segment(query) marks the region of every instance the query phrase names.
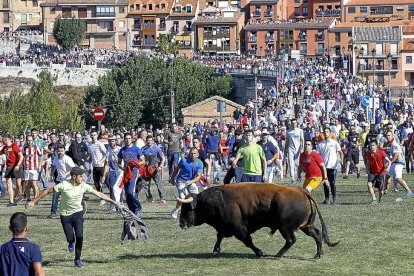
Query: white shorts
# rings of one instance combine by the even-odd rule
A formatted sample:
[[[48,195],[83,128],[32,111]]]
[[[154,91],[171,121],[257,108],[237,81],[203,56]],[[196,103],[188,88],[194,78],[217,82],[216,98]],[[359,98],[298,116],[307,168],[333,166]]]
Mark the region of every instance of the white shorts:
[[[185,199],[185,197],[191,193],[193,194],[197,194],[199,193],[198,188],[196,183],[193,183],[189,185],[186,185],[186,182],[178,181],[176,181],[176,187],[178,191],[179,198],[184,199]]]
[[[400,179],[402,178],[402,174],[404,165],[400,163],[392,163],[388,172],[387,171],[387,175],[394,177],[392,178],[395,179]]]
[[[39,179],[39,172],[36,170],[26,170],[25,169],[24,174],[23,180],[28,181],[32,180],[34,181],[38,181]]]

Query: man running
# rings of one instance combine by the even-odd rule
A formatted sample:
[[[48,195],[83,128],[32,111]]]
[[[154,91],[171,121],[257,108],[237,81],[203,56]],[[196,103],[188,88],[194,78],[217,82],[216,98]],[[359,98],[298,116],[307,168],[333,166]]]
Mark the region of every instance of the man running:
[[[291,119],[291,128],[288,132],[286,137],[285,154],[287,160],[291,182],[291,186],[295,184],[295,170],[299,163],[299,157],[304,147],[304,135],[303,130],[298,127],[298,123],[296,119]]]
[[[37,197],[27,203],[26,208],[30,208],[32,207],[46,196],[52,193],[58,192],[62,195],[59,207],[59,210],[61,222],[68,244],[68,249],[71,253],[75,251],[74,265],[79,268],[83,268],[85,266],[81,261],[81,257],[83,242],[83,225],[84,221],[83,214],[82,200],[84,193],[89,192],[93,194],[99,198],[117,206],[117,203],[104,194],[96,190],[91,186],[85,183],[83,179],[85,172],[84,170],[78,167],[73,167],[70,172],[71,177],[70,181],[64,181],[44,191]]]
[[[372,140],[369,145],[370,149],[366,154],[366,158],[365,156],[367,167],[366,167],[368,174],[368,190],[372,198],[371,205],[373,206],[383,202],[383,197],[385,189],[385,175],[390,166],[391,162],[384,151],[378,148],[378,143],[376,140]],[[378,198],[378,202],[375,195],[374,187],[379,189]]]

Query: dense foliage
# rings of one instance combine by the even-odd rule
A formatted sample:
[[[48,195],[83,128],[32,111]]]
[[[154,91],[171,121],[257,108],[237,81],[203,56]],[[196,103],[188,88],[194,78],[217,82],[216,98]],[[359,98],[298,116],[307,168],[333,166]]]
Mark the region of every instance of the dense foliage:
[[[75,130],[80,130],[84,129],[85,124],[78,112],[79,103],[64,103],[70,105],[69,112],[63,112],[63,105],[53,90],[53,81],[49,71],[43,70],[39,76],[40,80],[38,85],[29,94],[22,94],[20,90],[15,90],[7,97],[0,101],[0,115],[1,113],[0,128],[4,131],[16,135],[23,133],[24,130],[33,127],[49,129],[54,128],[59,128]]]
[[[58,17],[54,24],[53,31],[53,35],[57,43],[65,50],[70,50],[74,48],[84,39],[85,35],[85,27],[81,19],[73,18],[63,18]]]
[[[85,100],[85,113],[91,122],[90,109],[99,106],[105,107],[107,111],[104,123],[109,126],[118,128],[122,126],[129,127],[144,123],[151,123],[159,126],[170,121],[170,91],[173,86],[175,94],[176,119],[181,120],[181,109],[205,99],[214,95],[228,96],[232,89],[232,80],[230,76],[218,77],[212,77],[213,70],[203,65],[181,58],[177,58],[173,60],[167,60],[157,57],[150,58],[142,55],[133,58],[128,60],[125,66],[112,70],[107,74],[99,79],[98,86],[92,86],[87,89]]]

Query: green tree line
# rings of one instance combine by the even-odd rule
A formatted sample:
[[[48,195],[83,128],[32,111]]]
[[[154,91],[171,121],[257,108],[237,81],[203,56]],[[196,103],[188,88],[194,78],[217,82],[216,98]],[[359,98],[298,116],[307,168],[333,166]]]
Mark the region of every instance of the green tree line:
[[[168,61],[159,57],[149,57],[140,55],[128,60],[124,66],[112,70],[100,78],[97,86],[91,86],[86,90],[84,115],[88,124],[94,123],[91,117],[91,109],[100,106],[105,107],[107,111],[103,123],[111,127],[118,128],[122,126],[129,127],[144,123],[159,125],[170,122],[171,118],[170,111],[170,91],[174,88],[175,94],[176,119],[181,120],[181,109],[215,95],[227,97],[232,92],[232,81],[231,76],[225,76],[219,77],[213,76],[213,69],[183,58],[178,58]]]
[[[12,91],[10,95],[0,101],[0,129],[13,135],[20,135],[27,127],[31,128],[35,127],[41,129],[41,128],[48,129],[54,128],[61,129],[80,130],[84,129],[85,125],[84,121],[79,113],[79,103],[72,102],[68,103],[61,103],[58,97],[53,90],[53,82],[52,77],[48,71],[44,70],[39,74],[39,83],[30,93],[24,94],[18,90]],[[69,109],[67,108],[63,109],[63,105],[69,105]]]

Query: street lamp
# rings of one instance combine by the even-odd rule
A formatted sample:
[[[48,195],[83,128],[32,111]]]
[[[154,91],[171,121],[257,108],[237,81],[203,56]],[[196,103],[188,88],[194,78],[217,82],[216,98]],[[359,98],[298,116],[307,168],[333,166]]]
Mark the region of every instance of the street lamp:
[[[375,62],[376,50],[375,48],[371,50],[373,61],[373,85],[375,88]]]
[[[277,95],[279,95],[278,93],[279,88],[278,84],[279,80],[279,68],[281,59],[281,55],[280,54],[275,58],[276,66],[276,91]]]
[[[262,52],[263,46],[260,46],[259,57],[260,55],[260,60],[262,60]]]
[[[258,106],[257,103],[258,99],[257,84],[257,76],[259,72],[259,66],[260,66],[256,61],[253,65],[252,70],[252,72],[254,76],[254,113],[255,125],[259,124],[258,123],[258,114],[257,110]]]
[[[174,53],[172,53],[169,55],[171,70],[171,76],[170,95],[170,100],[171,104],[170,108],[171,114],[171,124],[174,124],[175,122],[175,102],[174,83],[174,57],[175,57]],[[174,45],[175,41],[174,39],[175,38],[171,39],[171,45]]]
[[[389,77],[388,86],[388,93],[390,93],[390,88],[391,76],[390,72],[392,64],[392,57],[391,53],[388,53],[387,58],[387,60],[389,65],[388,72],[389,76],[387,77]]]
[[[365,51],[364,47],[361,47],[360,52],[360,64],[361,62],[361,58],[362,60],[362,79],[364,82],[364,74],[365,64],[365,60],[363,59],[365,52]]]
[[[226,40],[225,40],[224,36],[223,38],[221,38],[223,50],[222,54],[223,62],[223,67],[224,65],[225,59],[224,54],[224,50],[225,52],[224,48],[225,44],[224,44]]]

